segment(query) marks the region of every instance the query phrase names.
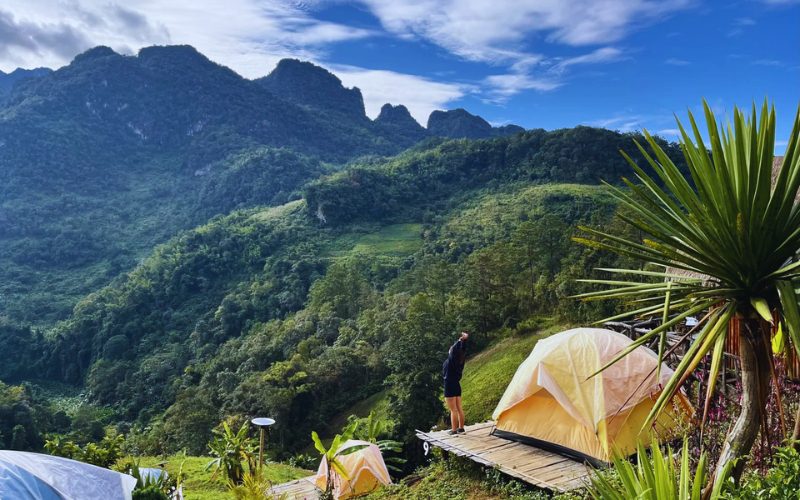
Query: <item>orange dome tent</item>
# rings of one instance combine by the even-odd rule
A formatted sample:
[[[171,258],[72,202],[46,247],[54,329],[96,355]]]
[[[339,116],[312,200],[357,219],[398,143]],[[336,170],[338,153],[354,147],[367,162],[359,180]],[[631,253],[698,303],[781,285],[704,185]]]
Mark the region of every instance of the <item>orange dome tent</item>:
[[[664,364],[656,381],[658,357],[651,349],[639,347],[607,369],[592,377],[599,370],[633,342],[624,335],[610,330],[590,328],[577,328],[560,333],[539,341],[529,356],[519,367],[493,414],[496,425],[493,435],[531,444],[599,465],[608,464],[616,452],[626,456],[635,452],[638,441],[649,444],[653,438],[668,439],[680,433],[682,424],[690,422],[693,411],[685,396],[680,392],[648,429],[641,429],[661,390],[674,372]]]

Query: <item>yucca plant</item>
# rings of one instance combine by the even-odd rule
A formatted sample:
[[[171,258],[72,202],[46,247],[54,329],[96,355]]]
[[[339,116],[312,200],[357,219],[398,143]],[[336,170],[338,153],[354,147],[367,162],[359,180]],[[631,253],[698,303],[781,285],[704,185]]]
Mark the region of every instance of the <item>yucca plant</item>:
[[[635,466],[625,458],[619,457],[612,459],[612,470],[616,473],[616,477],[608,475],[606,471],[595,472],[588,490],[590,496],[597,500],[627,500],[632,499],[647,500],[714,500],[722,498],[723,482],[718,482],[708,496],[704,497],[703,490],[706,480],[706,466],[707,458],[705,453],[701,454],[699,461],[693,474],[691,467],[687,440],[684,438],[679,467],[676,466],[671,448],[667,447],[666,453],[662,452],[656,441],[652,442],[650,455],[640,443],[637,452],[637,458]]]
[[[750,118],[734,108],[732,122],[722,131],[708,105],[703,102],[710,147],[690,112],[691,134],[678,122],[688,173],[684,174],[645,130],[644,135],[653,155],[636,143],[654,174],[648,173],[623,152],[634,171],[637,183],[624,179],[627,189],[608,185],[619,204],[619,216],[640,231],[644,239],[638,241],[584,227],[579,242],[651,264],[687,271],[697,278],[688,278],[681,274],[635,269],[603,269],[618,279],[583,280],[604,286],[602,290],[581,295],[585,299],[622,299],[634,304],[631,311],[615,317],[648,316],[664,317],[663,324],[640,338],[615,358],[614,363],[639,346],[660,337],[659,355],[663,360],[666,331],[689,316],[698,315],[702,318],[701,327],[651,411],[649,422],[662,410],[706,355],[711,353],[711,368],[706,400],[707,408],[723,358],[723,350],[730,322],[738,321],[742,393],[741,411],[724,444],[714,477],[719,480],[724,465],[735,461],[733,475],[738,481],[759,428],[771,374],[770,334],[774,316],[780,319],[794,348],[800,347],[800,310],[793,280],[800,276],[800,262],[794,260],[800,246],[800,206],[795,202],[800,184],[800,155],[797,150],[800,131],[800,110],[796,116],[782,163],[773,176],[775,136],[775,112],[765,103],[759,117],[754,104]]]

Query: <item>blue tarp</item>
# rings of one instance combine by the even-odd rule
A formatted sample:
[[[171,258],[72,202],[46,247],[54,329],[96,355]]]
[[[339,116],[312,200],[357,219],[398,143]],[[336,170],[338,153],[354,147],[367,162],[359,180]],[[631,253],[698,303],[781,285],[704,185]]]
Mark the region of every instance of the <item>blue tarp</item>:
[[[132,476],[76,461],[54,456],[24,452],[0,450],[0,500],[94,500],[130,500],[136,481]]]

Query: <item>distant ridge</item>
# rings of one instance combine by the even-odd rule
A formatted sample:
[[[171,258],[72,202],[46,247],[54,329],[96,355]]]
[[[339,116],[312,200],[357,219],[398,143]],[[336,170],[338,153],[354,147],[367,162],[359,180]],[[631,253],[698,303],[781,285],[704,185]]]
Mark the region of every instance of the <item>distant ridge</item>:
[[[41,67],[40,68],[30,69],[26,69],[18,68],[10,73],[5,73],[0,70],[0,100],[5,95],[7,95],[18,82],[28,79],[41,77],[52,73],[52,69]]]
[[[481,117],[472,114],[461,108],[447,111],[433,111],[429,117],[427,127],[428,133],[435,136],[451,138],[459,138],[476,139],[505,136],[525,131],[522,127],[514,125],[507,125],[500,127],[494,127]]]
[[[405,137],[411,141],[418,141],[426,137],[428,133],[411,115],[407,108],[402,104],[394,106],[388,103],[382,106],[379,116],[375,119],[375,123],[390,133],[398,134]]]
[[[282,59],[267,77],[260,78],[255,81],[279,97],[298,105],[342,113],[354,118],[366,118],[364,103],[361,92],[357,87],[349,88],[344,87],[340,79],[330,72],[323,68],[310,63],[294,59]]]

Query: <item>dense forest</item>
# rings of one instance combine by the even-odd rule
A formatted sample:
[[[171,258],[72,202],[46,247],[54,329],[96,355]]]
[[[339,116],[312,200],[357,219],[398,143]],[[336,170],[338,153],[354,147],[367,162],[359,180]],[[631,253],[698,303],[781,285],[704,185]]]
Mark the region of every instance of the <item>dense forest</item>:
[[[334,75],[307,63],[283,61],[270,76],[250,82],[187,47],[153,47],[132,58],[99,47],[80,56],[68,67],[17,83],[0,109],[0,174],[3,178],[0,217],[0,347],[6,355],[0,371],[0,442],[17,449],[40,449],[47,433],[67,433],[81,440],[100,439],[113,426],[143,453],[205,452],[212,430],[224,417],[266,414],[276,418],[276,451],[287,456],[305,449],[311,429],[326,432],[356,403],[378,398],[391,404],[395,436],[406,439],[413,429],[430,427],[441,417],[440,360],[458,330],[473,331],[473,353],[501,338],[530,329],[544,316],[577,323],[599,318],[614,305],[568,301],[581,287],[574,280],[596,267],[619,265],[618,258],[572,244],[570,237],[580,223],[626,230],[614,216],[615,205],[600,181],[618,182],[629,170],[618,150],[636,155],[635,135],[587,127],[550,131],[486,127],[462,109],[434,115],[425,130],[400,106],[385,106],[377,120],[367,119],[358,89],[345,89]],[[683,162],[679,148],[663,143],[676,161]]]

